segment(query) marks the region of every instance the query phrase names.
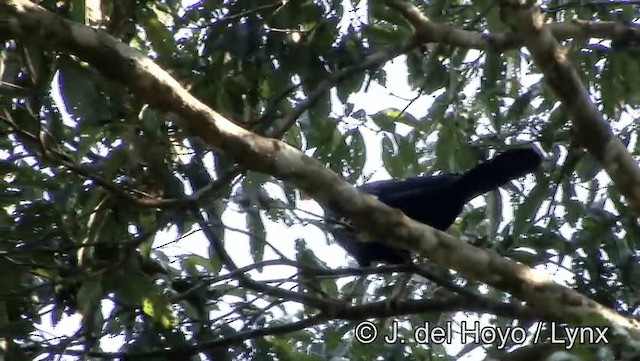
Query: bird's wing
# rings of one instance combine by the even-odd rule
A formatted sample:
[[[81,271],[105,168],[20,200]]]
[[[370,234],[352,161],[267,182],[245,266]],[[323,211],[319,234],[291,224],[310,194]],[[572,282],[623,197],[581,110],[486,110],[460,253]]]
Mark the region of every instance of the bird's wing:
[[[383,199],[393,198],[395,196],[404,194],[409,195],[419,192],[438,190],[446,187],[454,181],[458,179],[461,175],[453,174],[447,174],[445,175],[419,176],[398,180],[394,179],[378,181],[364,184],[358,188],[361,190],[377,197],[383,202],[385,202]]]

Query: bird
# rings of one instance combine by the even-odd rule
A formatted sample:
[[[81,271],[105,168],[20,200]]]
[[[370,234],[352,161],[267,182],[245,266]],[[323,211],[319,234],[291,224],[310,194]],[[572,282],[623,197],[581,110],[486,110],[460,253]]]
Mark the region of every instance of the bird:
[[[380,201],[391,207],[397,208],[414,220],[430,226],[441,231],[447,230],[462,211],[464,205],[476,197],[505,185],[513,180],[535,171],[542,163],[543,155],[534,145],[526,147],[511,148],[461,174],[446,174],[412,177],[402,180],[385,180],[366,183],[359,187],[360,190],[374,196]],[[411,262],[411,252],[374,240],[363,242],[358,240],[358,235],[346,221],[340,222],[330,230],[336,242],[342,247],[356,260],[360,267],[368,267],[378,263],[384,263],[393,265]],[[329,211],[328,216],[332,215]]]

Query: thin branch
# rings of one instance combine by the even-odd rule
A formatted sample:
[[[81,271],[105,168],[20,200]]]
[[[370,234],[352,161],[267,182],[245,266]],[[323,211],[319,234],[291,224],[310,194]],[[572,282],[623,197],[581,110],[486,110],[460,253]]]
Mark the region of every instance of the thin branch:
[[[286,132],[304,112],[310,108],[334,86],[352,75],[364,70],[375,68],[400,55],[413,48],[416,44],[413,40],[409,40],[374,54],[369,55],[359,63],[331,73],[328,78],[319,83],[311,93],[302,102],[280,119],[276,120],[270,131],[265,134],[269,137],[279,138],[283,136]]]
[[[118,197],[141,207],[166,209],[171,208],[177,208],[193,204],[199,204],[204,202],[210,200],[211,196],[229,184],[238,176],[245,172],[239,167],[235,167],[222,174],[219,178],[200,189],[191,195],[183,198],[159,199],[146,194],[147,193],[122,185],[118,185],[99,176],[91,169],[75,164],[70,156],[57,149],[48,146],[46,141],[43,141],[43,138],[21,128],[13,119],[9,111],[3,107],[1,119],[14,129],[16,132],[40,146],[40,154],[43,158],[66,168],[72,172],[93,182]],[[137,194],[146,195],[145,199],[132,195]]]
[[[640,169],[622,142],[614,135],[610,126],[604,119],[581,80],[581,76],[573,65],[565,49],[562,49],[539,9],[531,4],[516,6],[507,1],[501,5],[501,18],[520,36],[532,55],[537,65],[543,72],[547,83],[565,108],[572,122],[576,140],[595,158],[612,179],[621,194],[625,196],[631,210],[636,216],[640,216]]]
[[[508,50],[517,49],[525,45],[525,40],[520,32],[509,31],[485,34],[475,31],[463,30],[451,25],[433,22],[416,7],[403,0],[385,0],[389,7],[399,12],[414,28],[416,41],[424,44],[437,43],[469,49],[475,49],[487,51],[496,51],[503,52]],[[550,24],[546,27],[558,41],[570,39],[587,39],[591,38],[612,39],[623,38],[640,42],[640,27],[612,21],[593,21],[575,20],[571,22]]]
[[[304,305],[316,308],[320,310],[326,310],[336,306],[338,303],[337,301],[321,299],[305,294],[286,290],[276,287],[269,286],[263,283],[254,280],[249,277],[243,272],[238,272],[239,268],[230,257],[221,243],[212,230],[210,224],[206,221],[197,208],[192,208],[191,211],[198,222],[203,232],[215,250],[217,255],[221,259],[223,263],[230,271],[234,273],[235,278],[242,285],[252,290],[265,293],[267,295],[278,298],[282,298],[304,304]]]

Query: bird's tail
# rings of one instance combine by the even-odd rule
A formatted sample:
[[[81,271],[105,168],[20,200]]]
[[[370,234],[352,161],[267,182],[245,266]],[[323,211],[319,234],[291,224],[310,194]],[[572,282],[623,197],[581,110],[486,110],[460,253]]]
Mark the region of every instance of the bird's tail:
[[[516,148],[508,150],[481,164],[464,173],[457,183],[461,191],[466,194],[461,194],[467,201],[506,184],[511,180],[516,179],[534,171],[539,167],[542,161],[542,155],[535,147],[529,147],[525,148]]]

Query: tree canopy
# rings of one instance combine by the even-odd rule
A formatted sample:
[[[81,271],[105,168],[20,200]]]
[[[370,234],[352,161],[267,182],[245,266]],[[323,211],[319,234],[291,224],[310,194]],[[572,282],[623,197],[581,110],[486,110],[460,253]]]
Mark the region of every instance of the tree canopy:
[[[0,351],[6,360],[84,359],[296,360],[457,359],[473,353],[501,360],[543,360],[555,353],[572,360],[633,360],[640,356],[640,252],[640,170],[637,165],[640,97],[640,11],[635,1],[444,1],[224,0],[220,1],[120,0],[52,1],[0,0],[0,251]],[[447,233],[422,225],[354,188],[374,177],[403,178],[418,175],[461,172],[503,150],[521,143],[532,143],[546,154],[544,168],[470,204]],[[347,219],[359,232],[375,235],[420,256],[414,265],[358,268],[329,237],[328,224],[319,205]],[[507,341],[472,342],[461,338],[463,318],[480,319],[485,330],[513,332]],[[456,346],[416,339],[427,327],[451,327]],[[73,317],[80,322],[65,334],[50,334],[50,330]],[[402,297],[389,301],[394,287],[413,274]],[[575,329],[595,336],[566,347]],[[172,243],[204,245],[203,252],[171,247]],[[395,333],[407,342],[386,342],[383,336]],[[375,340],[362,341],[373,328],[380,332]],[[400,84],[407,84],[411,94],[395,94]]]

